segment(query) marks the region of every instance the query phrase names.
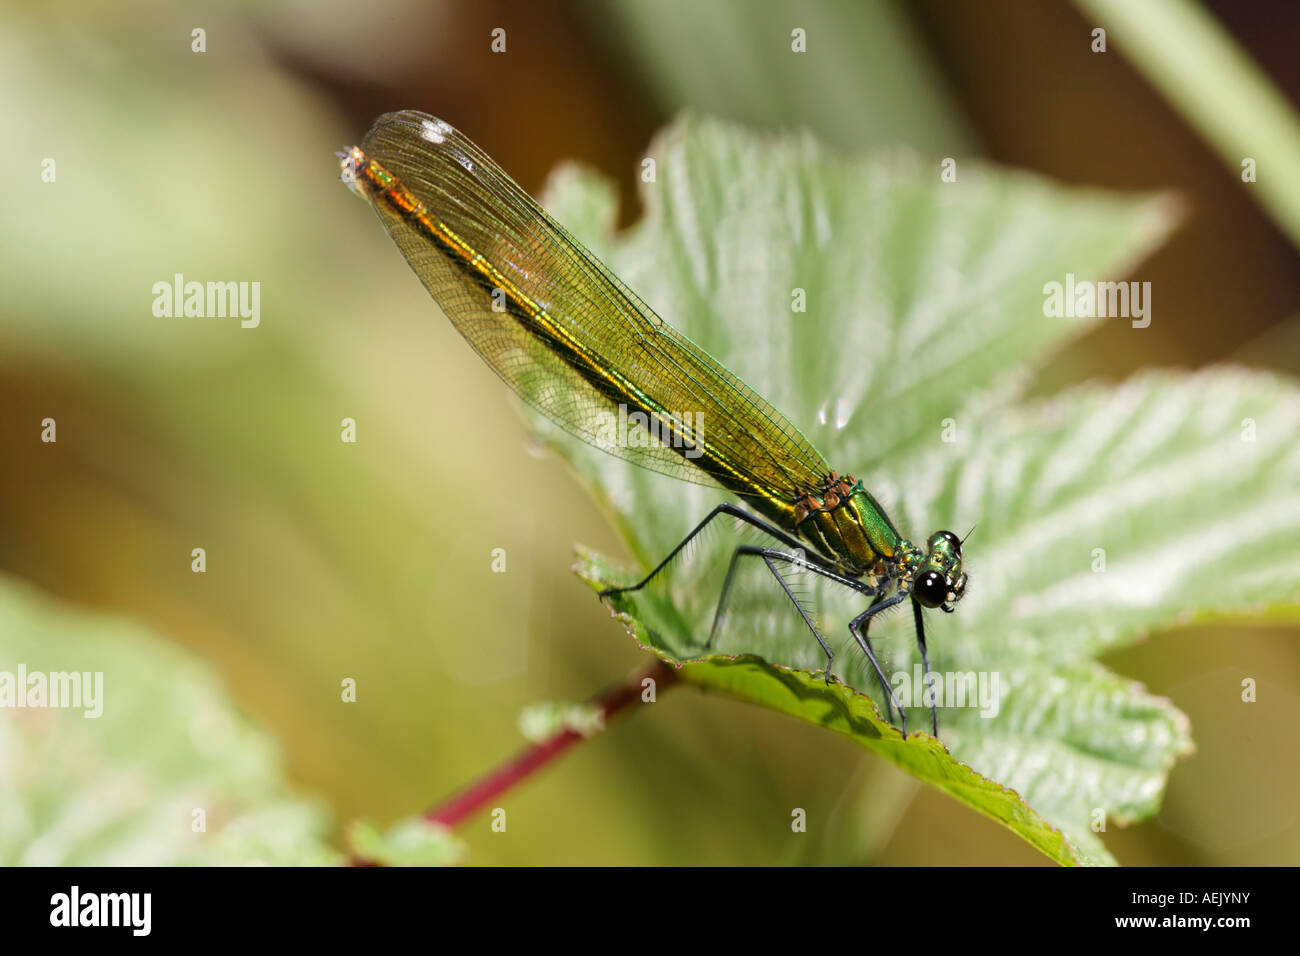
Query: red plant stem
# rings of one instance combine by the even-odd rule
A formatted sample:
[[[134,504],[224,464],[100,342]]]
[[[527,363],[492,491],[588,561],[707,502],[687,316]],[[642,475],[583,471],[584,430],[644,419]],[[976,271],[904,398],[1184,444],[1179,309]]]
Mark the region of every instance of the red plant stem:
[[[556,758],[585,737],[575,730],[565,729],[523,750],[510,760],[424,815],[426,820],[453,828],[472,814],[490,804],[494,798],[507,791]],[[595,706],[606,721],[640,698],[643,691],[642,682],[648,678],[655,681],[657,692],[677,681],[677,670],[657,659],[651,666],[621,684],[612,687],[591,698],[588,703]]]

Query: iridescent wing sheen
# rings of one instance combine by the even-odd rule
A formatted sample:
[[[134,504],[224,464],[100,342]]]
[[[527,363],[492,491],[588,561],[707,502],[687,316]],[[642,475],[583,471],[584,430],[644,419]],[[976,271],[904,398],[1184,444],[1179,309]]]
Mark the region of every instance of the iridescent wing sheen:
[[[729,370],[664,321],[525,193],[494,161],[450,125],[420,112],[406,111],[380,116],[359,149],[397,181],[384,192],[384,178],[358,191],[371,200],[395,243],[439,306],[481,357],[528,403],[570,433],[607,452],[680,479],[725,487],[739,494],[791,500],[820,484],[829,470],[822,457],[793,424]],[[619,421],[620,407],[658,420],[669,442],[628,443],[612,424]],[[674,433],[696,441],[695,448],[670,447]],[[699,434],[680,427],[688,414]]]

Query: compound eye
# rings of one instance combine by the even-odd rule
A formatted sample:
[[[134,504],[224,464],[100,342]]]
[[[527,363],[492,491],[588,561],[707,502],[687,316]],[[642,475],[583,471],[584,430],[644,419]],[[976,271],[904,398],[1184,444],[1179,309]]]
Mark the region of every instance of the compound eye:
[[[930,551],[933,553],[940,542],[946,542],[954,555],[960,559],[962,551],[961,540],[953,532],[946,531],[938,531],[931,535],[927,543]]]
[[[945,577],[936,571],[930,569],[918,576],[914,583],[913,592],[917,599],[924,607],[931,608],[937,607],[944,603],[947,597],[948,589]]]
[[[952,548],[954,553],[959,557],[961,556],[962,548],[961,540],[952,532],[947,530],[938,532],[938,536],[949,543]]]

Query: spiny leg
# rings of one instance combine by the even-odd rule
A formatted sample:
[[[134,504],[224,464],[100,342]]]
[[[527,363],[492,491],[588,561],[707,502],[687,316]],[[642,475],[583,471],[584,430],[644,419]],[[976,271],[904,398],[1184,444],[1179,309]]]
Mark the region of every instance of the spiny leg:
[[[917,638],[921,653],[923,664],[923,680],[928,682],[930,678],[930,672],[923,621],[922,608],[919,602],[912,600]],[[938,738],[937,725],[937,693],[931,693],[932,724],[934,736]]]
[[[770,548],[739,546],[733,554],[717,607],[707,647],[712,645],[719,625],[725,614],[735,570],[740,558],[747,555],[760,556],[781,585],[786,594],[828,657],[825,681],[830,682],[834,654],[776,566],[773,560],[782,560],[805,569],[862,593],[874,593],[859,580],[846,577],[818,564],[810,563],[801,552],[793,554]],[[893,720],[891,704],[898,709],[902,733],[906,737],[906,711],[897,698],[874,652],[866,633],[873,616],[900,603],[908,595],[899,593],[887,598],[887,591],[883,589],[874,594],[872,604],[849,623],[850,632],[873,666],[883,691],[889,720]],[[929,670],[923,632],[920,628],[919,605],[914,601],[914,607],[918,609],[918,631],[925,671]],[[937,738],[937,713],[932,703],[932,715]]]
[[[886,593],[883,591],[874,597],[872,603],[864,614],[857,617],[850,624],[850,630],[858,644],[863,649],[874,669],[880,682],[886,705],[888,721],[892,723],[893,719],[893,696],[884,674],[875,657],[868,638],[864,635],[859,635],[853,626],[862,620],[886,599]]]
[[[851,633],[872,664],[884,691],[888,719],[892,722],[891,701],[898,709],[904,737],[906,736],[906,711],[896,697],[874,653],[866,633],[871,616],[896,605],[904,599],[905,595],[899,592],[886,600],[883,589],[875,598],[870,606],[850,622],[849,627]]]
[[[805,557],[799,561],[799,555],[804,553],[801,548],[799,554],[789,554],[772,549],[764,549],[751,546],[740,546],[733,553],[716,608],[709,638],[705,645],[706,649],[712,647],[718,631],[725,616],[729,601],[734,576],[740,557],[748,555],[760,555],[765,551],[770,551],[773,556],[780,555],[799,565],[854,589],[861,590],[860,583],[824,568]]]
[[[721,622],[725,616],[735,570],[740,558],[744,556],[761,556],[828,656],[828,663],[825,674],[826,683],[830,682],[834,655],[818,630],[792,591],[785,578],[772,563],[776,560],[782,560],[827,578],[861,593],[866,589],[861,582],[810,562],[801,551],[797,553],[782,552],[778,549],[749,546],[739,546],[733,554],[715,613],[713,625],[706,648],[711,647]]]
[[[803,606],[791,589],[788,583],[773,562],[777,558],[785,560],[793,564],[804,565],[804,561],[799,555],[791,554],[768,548],[758,548],[751,546],[740,546],[733,558],[733,563],[742,554],[756,554],[762,557],[768,568],[780,584],[782,588],[827,656],[827,663],[825,671],[825,680],[828,685],[831,680],[834,654]]]
[[[611,587],[603,590],[597,595],[601,598],[642,589],[655,577],[713,520],[722,514],[739,519],[762,531],[791,548],[798,549],[802,547],[796,540],[777,527],[729,503],[723,503],[714,508],[648,575],[636,584],[624,587]]]
[[[711,649],[722,621],[725,616],[734,575],[739,559],[744,555],[754,553],[746,550],[744,545],[733,552],[724,581],[718,602],[715,608],[715,613],[708,640],[705,645],[706,650]]]

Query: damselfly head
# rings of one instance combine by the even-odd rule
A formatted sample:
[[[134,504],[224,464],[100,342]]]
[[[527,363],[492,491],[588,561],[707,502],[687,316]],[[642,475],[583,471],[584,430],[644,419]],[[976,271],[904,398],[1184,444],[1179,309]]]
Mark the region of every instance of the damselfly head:
[[[927,554],[915,576],[911,593],[921,605],[928,608],[938,607],[949,613],[955,610],[954,604],[964,595],[968,575],[962,570],[962,540],[950,531],[938,531],[930,536],[927,542]]]
[[[352,146],[336,153],[340,160],[340,178],[354,194],[362,198],[368,198],[363,186],[363,171],[368,163],[367,157],[358,147]]]

